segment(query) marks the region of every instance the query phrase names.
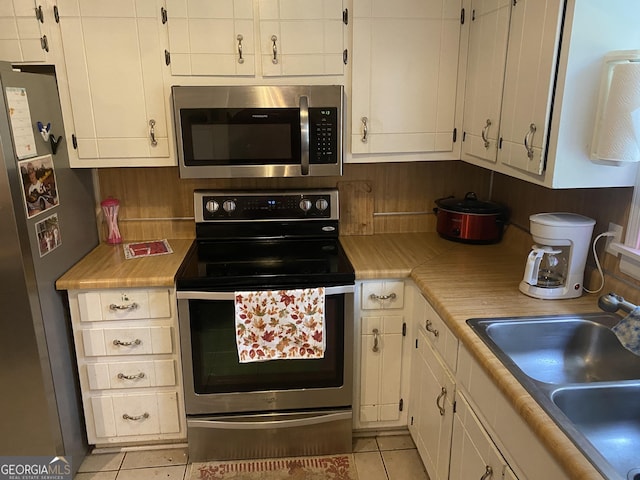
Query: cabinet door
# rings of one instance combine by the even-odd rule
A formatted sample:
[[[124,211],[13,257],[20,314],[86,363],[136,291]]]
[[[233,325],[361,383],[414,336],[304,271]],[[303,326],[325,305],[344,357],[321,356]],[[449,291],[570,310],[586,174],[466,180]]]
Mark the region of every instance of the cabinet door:
[[[419,389],[411,395],[410,431],[426,469],[430,479],[435,480],[447,480],[449,472],[449,462],[453,421],[453,405],[455,394],[455,383],[452,377],[437,355],[430,346],[424,331],[420,327],[416,341],[414,354],[412,358],[412,388]]]
[[[211,75],[230,76],[243,75],[250,76],[255,74],[254,13],[252,0],[230,0],[206,2],[194,0],[166,0],[170,58],[170,67],[172,75]]]
[[[403,346],[403,316],[367,316],[362,318],[361,357],[361,378],[360,421],[365,422],[392,421],[398,420],[400,416],[400,410]]]
[[[456,400],[456,412],[454,422],[451,455],[450,480],[482,479],[486,480],[509,479],[518,479],[503,458],[470,407],[463,395],[459,394]]]
[[[160,7],[155,0],[146,2],[133,2],[125,0],[98,2],[91,0],[59,0],[61,30],[74,128],[68,130],[75,134],[78,159],[101,159],[103,163],[83,166],[114,166],[123,164],[110,162],[111,159],[155,158],[155,164],[173,164],[169,151],[162,69],[164,60],[164,53],[160,43]],[[127,165],[137,165],[134,160]]]
[[[344,71],[343,53],[344,47],[344,24],[342,19],[343,11],[342,0],[259,0],[261,56],[262,74],[266,76],[317,75],[342,75]]]
[[[501,120],[501,145],[498,154],[499,162],[535,175],[540,175],[544,172],[547,141],[557,59],[558,46],[562,17],[561,13],[564,2],[560,0],[517,1],[512,8]]]
[[[352,106],[352,135],[351,150],[353,154],[374,153],[453,152],[453,135],[454,128],[460,36],[461,0],[354,0]]]
[[[16,63],[37,63],[46,62],[49,58],[49,52],[48,25],[54,22],[53,17],[53,12],[32,0],[3,0],[0,4],[0,60]]]
[[[511,5],[511,0],[473,0],[472,6],[469,41],[464,109],[462,154],[465,160],[476,158],[493,163],[497,160],[498,135],[500,127],[500,113],[502,101],[504,72],[505,67]]]

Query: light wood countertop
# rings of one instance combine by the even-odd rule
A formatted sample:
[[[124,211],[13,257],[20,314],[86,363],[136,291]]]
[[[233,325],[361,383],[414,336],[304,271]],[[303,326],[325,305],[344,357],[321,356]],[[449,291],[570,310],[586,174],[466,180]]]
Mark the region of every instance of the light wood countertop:
[[[531,298],[519,292],[518,286],[523,274],[525,256],[503,243],[492,245],[469,245],[443,240],[434,233],[415,234],[377,235],[366,237],[344,237],[341,241],[355,268],[357,279],[394,278],[405,276],[411,278],[454,333],[481,365],[562,467],[570,478],[583,480],[603,478],[584,456],[466,323],[467,319],[478,317],[486,318],[554,314],[572,314],[598,312],[597,295],[584,295],[578,299],[560,300],[542,300]]]
[[[173,253],[164,255],[126,259],[122,245],[110,245],[102,243],[76,264],[56,281],[56,289],[63,290],[147,287],[172,287],[175,283],[175,276],[185,256],[193,242],[193,239],[167,239]]]

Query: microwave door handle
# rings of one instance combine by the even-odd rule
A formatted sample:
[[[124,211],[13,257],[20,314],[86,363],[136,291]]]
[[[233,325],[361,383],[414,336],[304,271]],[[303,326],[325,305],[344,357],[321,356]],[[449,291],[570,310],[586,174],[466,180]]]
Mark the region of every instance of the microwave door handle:
[[[300,97],[299,105],[300,109],[300,122],[301,144],[301,175],[309,175],[309,152],[310,148],[309,129],[308,97],[304,95]]]

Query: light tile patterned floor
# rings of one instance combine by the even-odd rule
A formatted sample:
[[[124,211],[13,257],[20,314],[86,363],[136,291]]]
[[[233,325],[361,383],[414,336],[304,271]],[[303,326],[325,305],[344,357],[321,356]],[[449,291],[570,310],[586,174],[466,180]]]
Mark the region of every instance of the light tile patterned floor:
[[[124,453],[104,454],[95,454],[88,456],[80,467],[74,480],[159,480],[184,480],[187,470],[188,461],[186,448],[162,450],[134,451]],[[354,457],[359,480],[429,480],[410,436],[405,435],[354,438]]]

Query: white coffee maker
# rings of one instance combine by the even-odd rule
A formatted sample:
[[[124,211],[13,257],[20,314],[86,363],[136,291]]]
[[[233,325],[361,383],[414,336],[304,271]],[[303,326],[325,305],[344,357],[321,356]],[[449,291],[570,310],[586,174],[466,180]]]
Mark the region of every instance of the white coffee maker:
[[[561,299],[578,297],[582,295],[583,287],[584,271],[595,220],[581,215],[570,213],[541,213],[530,216],[530,230],[535,244],[528,256],[525,268],[524,277],[519,286],[521,292],[532,297],[544,299]]]

